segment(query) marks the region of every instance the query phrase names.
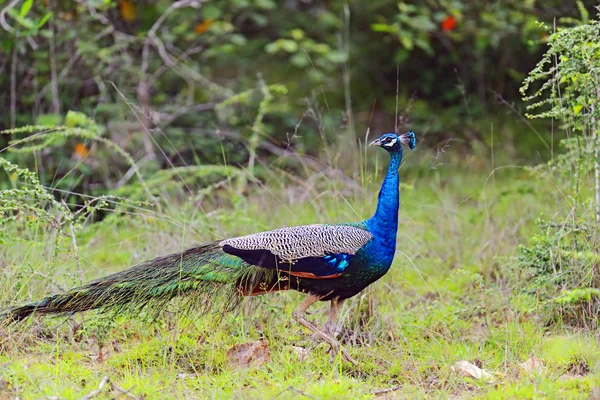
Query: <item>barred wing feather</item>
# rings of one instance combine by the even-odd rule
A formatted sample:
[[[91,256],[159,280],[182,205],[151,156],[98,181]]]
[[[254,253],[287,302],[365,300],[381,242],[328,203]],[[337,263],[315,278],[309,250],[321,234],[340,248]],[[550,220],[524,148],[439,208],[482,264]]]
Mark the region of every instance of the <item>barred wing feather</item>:
[[[224,252],[239,257],[248,263],[257,266],[278,270],[295,276],[320,279],[329,278],[334,278],[340,275],[349,264],[352,257],[374,236],[364,227],[353,225],[334,225],[314,224],[287,228],[283,228],[236,238],[227,239],[220,242]]]

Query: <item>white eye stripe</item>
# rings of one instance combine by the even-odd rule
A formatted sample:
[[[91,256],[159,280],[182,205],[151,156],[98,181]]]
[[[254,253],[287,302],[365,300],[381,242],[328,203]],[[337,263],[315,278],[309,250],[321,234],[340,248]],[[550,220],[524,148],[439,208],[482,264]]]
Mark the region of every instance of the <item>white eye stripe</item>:
[[[396,138],[392,138],[389,142],[384,143],[383,145],[387,147],[391,147],[395,145],[397,141],[397,139]]]

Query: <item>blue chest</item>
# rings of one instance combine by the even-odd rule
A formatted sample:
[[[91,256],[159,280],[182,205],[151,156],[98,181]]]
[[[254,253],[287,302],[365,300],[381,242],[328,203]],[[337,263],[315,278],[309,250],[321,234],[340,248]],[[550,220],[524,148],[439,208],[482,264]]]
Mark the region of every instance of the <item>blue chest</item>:
[[[361,249],[357,255],[358,268],[364,270],[364,274],[371,276],[376,280],[385,274],[389,269],[394,259],[396,244],[396,236],[394,231],[394,235],[385,235],[375,234],[372,240]]]

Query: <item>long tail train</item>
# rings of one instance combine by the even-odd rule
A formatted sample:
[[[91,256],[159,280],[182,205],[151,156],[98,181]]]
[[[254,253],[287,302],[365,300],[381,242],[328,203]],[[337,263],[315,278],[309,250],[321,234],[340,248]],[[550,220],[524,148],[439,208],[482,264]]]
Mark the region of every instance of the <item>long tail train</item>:
[[[222,252],[218,242],[212,242],[191,249],[146,261],[121,272],[110,275],[64,293],[49,296],[38,302],[34,302],[0,312],[0,324],[20,322],[32,314],[67,314],[95,309],[123,312],[138,312],[144,309],[150,309],[156,312],[163,310],[169,301],[177,297],[182,297],[189,305],[210,307],[212,303],[218,303],[219,308],[232,309],[239,301],[243,295],[251,294],[254,288],[261,282],[270,281],[269,271],[251,266],[238,259]]]

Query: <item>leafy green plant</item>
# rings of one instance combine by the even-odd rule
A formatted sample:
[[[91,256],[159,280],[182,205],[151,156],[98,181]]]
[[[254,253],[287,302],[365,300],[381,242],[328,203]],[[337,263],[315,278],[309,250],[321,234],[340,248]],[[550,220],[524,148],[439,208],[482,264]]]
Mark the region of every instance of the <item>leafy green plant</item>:
[[[569,189],[565,200],[569,216],[562,221],[557,218],[541,223],[547,228],[542,234],[534,236],[530,246],[521,248],[522,254],[519,258],[519,265],[531,271],[528,289],[536,293],[550,309],[549,315],[551,319],[566,319],[573,324],[597,327],[596,319],[600,314],[600,307],[598,270],[600,266],[600,237],[597,232],[600,221],[600,167],[598,163],[600,144],[598,139],[600,116],[598,107],[600,80],[597,72],[600,66],[600,21],[591,21],[573,27],[561,28],[548,37],[548,50],[526,79],[521,89],[525,100],[530,102],[528,118],[550,118],[559,120],[570,137],[561,141],[565,151],[554,158],[547,164],[534,168],[535,173],[542,174],[547,170],[557,173],[566,181]],[[587,184],[594,181],[594,188],[590,191]]]
[[[567,144],[571,160],[567,161],[564,157],[556,161],[559,167],[567,167],[570,162],[585,163],[584,168],[591,162],[593,166],[595,186],[595,219],[600,224],[600,168],[598,161],[600,144],[598,138],[600,111],[598,104],[600,100],[600,77],[597,72],[600,65],[600,21],[591,21],[586,24],[560,30],[550,35],[548,41],[549,49],[524,82],[521,91],[525,95],[535,82],[541,82],[541,86],[530,95],[525,96],[525,100],[532,102],[527,108],[532,111],[527,117],[534,118],[550,118],[560,120],[564,129],[571,130],[578,135],[577,144],[571,142]]]
[[[584,222],[561,224],[550,224],[539,221],[545,229],[544,233],[533,236],[528,246],[520,246],[520,254],[517,259],[516,268],[522,272],[528,278],[524,289],[529,293],[536,296],[540,300],[540,304],[549,320],[560,320],[577,325],[595,324],[600,308],[600,292],[597,288],[600,284],[600,277],[597,273],[600,269],[600,258],[595,241],[595,235]]]

